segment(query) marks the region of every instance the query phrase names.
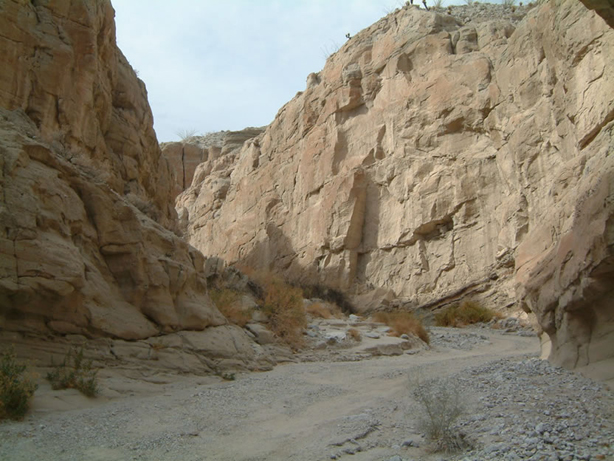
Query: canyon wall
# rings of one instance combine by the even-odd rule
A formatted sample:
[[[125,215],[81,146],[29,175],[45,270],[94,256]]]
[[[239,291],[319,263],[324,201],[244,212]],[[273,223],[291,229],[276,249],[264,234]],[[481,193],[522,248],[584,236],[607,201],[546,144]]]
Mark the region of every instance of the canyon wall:
[[[20,344],[19,352],[27,356],[28,343],[40,351],[53,349],[52,340],[93,344],[100,356],[117,363],[121,357],[144,357],[144,351],[152,351],[150,343],[135,343],[164,335],[167,351],[177,351],[175,358],[166,362],[173,368],[202,372],[216,368],[221,360],[258,368],[257,353],[243,330],[230,325],[207,297],[204,256],[177,235],[177,218],[173,200],[174,179],[167,160],[161,153],[154,131],[145,88],[115,43],[114,11],[109,0],[30,2],[9,0],[0,2],[0,244],[0,342]]]
[[[186,219],[189,242],[208,255],[284,273],[289,277],[308,283],[324,283],[351,292],[361,308],[394,304],[407,308],[437,308],[469,296],[507,313],[521,308],[533,312],[552,342],[551,359],[572,368],[612,359],[614,339],[613,269],[612,262],[614,195],[612,121],[614,117],[614,33],[602,17],[575,0],[550,0],[533,7],[507,7],[482,4],[432,12],[407,5],[352,37],[328,60],[323,70],[308,77],[306,89],[284,106],[264,133],[246,142],[230,162],[222,156],[199,165],[191,186],[178,197],[177,210]]]

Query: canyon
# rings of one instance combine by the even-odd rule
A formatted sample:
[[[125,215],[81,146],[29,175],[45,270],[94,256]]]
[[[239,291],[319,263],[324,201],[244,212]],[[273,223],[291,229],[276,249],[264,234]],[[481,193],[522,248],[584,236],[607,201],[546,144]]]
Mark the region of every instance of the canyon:
[[[551,0],[513,8],[484,4],[429,11],[407,4],[349,39],[280,111],[270,126],[226,133],[210,140],[188,140],[159,147],[145,88],[117,46],[110,1],[6,2],[0,3],[0,222],[0,342],[17,344],[21,355],[43,366],[73,345],[84,345],[100,366],[115,366],[147,375],[162,370],[206,375],[234,369],[263,370],[286,358],[289,352],[276,344],[258,344],[246,330],[227,321],[208,297],[207,280],[231,264],[280,273],[297,284],[324,284],[349,294],[360,313],[381,309],[432,312],[469,298],[508,315],[530,314],[543,337],[544,352],[553,362],[606,381],[614,379],[614,260],[613,145],[614,107],[612,7],[601,1]]]

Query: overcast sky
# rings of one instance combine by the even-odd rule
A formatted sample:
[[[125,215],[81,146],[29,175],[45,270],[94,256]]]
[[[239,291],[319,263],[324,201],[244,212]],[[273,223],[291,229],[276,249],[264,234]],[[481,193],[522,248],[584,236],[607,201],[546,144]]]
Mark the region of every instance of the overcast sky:
[[[111,0],[116,12],[117,40],[119,46],[146,85],[154,117],[154,126],[160,142],[180,139],[177,132],[194,129],[199,133],[266,125],[273,120],[278,110],[298,92],[304,90],[307,74],[323,69],[326,56],[344,43],[346,33],[355,34],[405,2],[398,0],[173,0]]]

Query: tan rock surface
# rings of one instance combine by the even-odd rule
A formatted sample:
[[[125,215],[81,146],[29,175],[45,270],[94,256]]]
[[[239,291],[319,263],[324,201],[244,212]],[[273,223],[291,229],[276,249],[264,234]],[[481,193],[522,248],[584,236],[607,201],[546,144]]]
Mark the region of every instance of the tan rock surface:
[[[114,12],[109,1],[89,0],[74,2],[65,0],[49,2],[0,1],[0,204],[0,342],[20,343],[20,354],[46,362],[50,354],[26,354],[49,339],[70,334],[93,340],[87,347],[100,353],[98,359],[126,363],[130,357],[151,359],[152,345],[128,342],[183,330],[200,342],[179,337],[170,354],[160,350],[158,363],[170,369],[198,372],[227,367],[229,357],[241,368],[259,368],[254,342],[242,331],[230,326],[206,294],[205,257],[175,234],[177,218],[173,203],[171,170],[156,141],[145,88],[115,44]]]
[[[609,58],[614,47],[614,33],[600,16],[577,1],[551,0],[531,9],[518,7],[514,14],[500,6],[476,5],[480,20],[460,23],[468,7],[457,7],[451,15],[406,6],[353,37],[329,59],[321,73],[309,75],[307,89],[283,107],[266,131],[233,153],[198,167],[191,187],[178,197],[177,206],[191,243],[208,255],[282,271],[291,277],[328,283],[370,300],[366,307],[392,302],[409,307],[444,305],[465,296],[474,296],[496,308],[530,307],[553,342],[552,359],[572,367],[612,356],[613,312],[611,289],[612,219],[612,123],[614,111],[614,61]]]

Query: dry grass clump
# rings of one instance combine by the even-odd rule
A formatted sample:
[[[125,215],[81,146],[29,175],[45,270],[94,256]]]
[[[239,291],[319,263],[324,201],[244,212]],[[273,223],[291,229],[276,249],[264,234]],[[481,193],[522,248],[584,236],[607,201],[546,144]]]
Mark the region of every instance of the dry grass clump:
[[[306,307],[305,312],[315,318],[319,318],[328,319],[332,318],[333,316],[328,306],[315,302],[317,303],[313,303]]]
[[[54,365],[54,370],[47,374],[46,378],[51,384],[53,390],[75,388],[88,397],[95,397],[99,392],[97,370],[93,370],[93,366],[92,361],[84,359],[84,353],[82,347],[75,352],[71,348],[60,365]]]
[[[393,336],[400,336],[403,334],[412,334],[418,337],[426,343],[429,344],[430,340],[429,336],[420,319],[416,318],[411,312],[378,312],[373,315],[373,321],[384,323],[393,329],[390,334]]]
[[[355,328],[351,328],[347,330],[347,336],[354,340],[355,341],[360,342],[362,341],[362,337],[359,331]]]
[[[481,322],[487,323],[494,318],[496,314],[491,310],[474,301],[465,301],[458,305],[450,306],[443,311],[436,314],[435,317],[436,326],[447,326],[458,327]]]
[[[301,286],[305,298],[309,299],[316,298],[323,300],[330,304],[333,304],[339,307],[342,312],[348,315],[356,313],[356,309],[347,296],[342,291],[319,284],[304,284]]]
[[[264,293],[264,298],[262,302],[262,310],[268,317],[268,325],[271,330],[277,336],[286,344],[295,349],[302,347],[304,343],[303,333],[303,329],[307,324],[305,312],[303,305],[303,294],[301,289],[288,284],[278,277],[269,274],[257,281],[262,285]]]
[[[0,420],[7,419],[19,420],[24,417],[29,407],[30,400],[34,393],[37,387],[32,378],[24,374],[26,366],[17,360],[14,350],[13,349],[3,352],[0,358]]]
[[[228,288],[213,288],[209,290],[209,296],[221,313],[232,323],[241,327],[245,326],[251,319],[251,311],[241,308],[240,303],[240,295],[238,292]]]

